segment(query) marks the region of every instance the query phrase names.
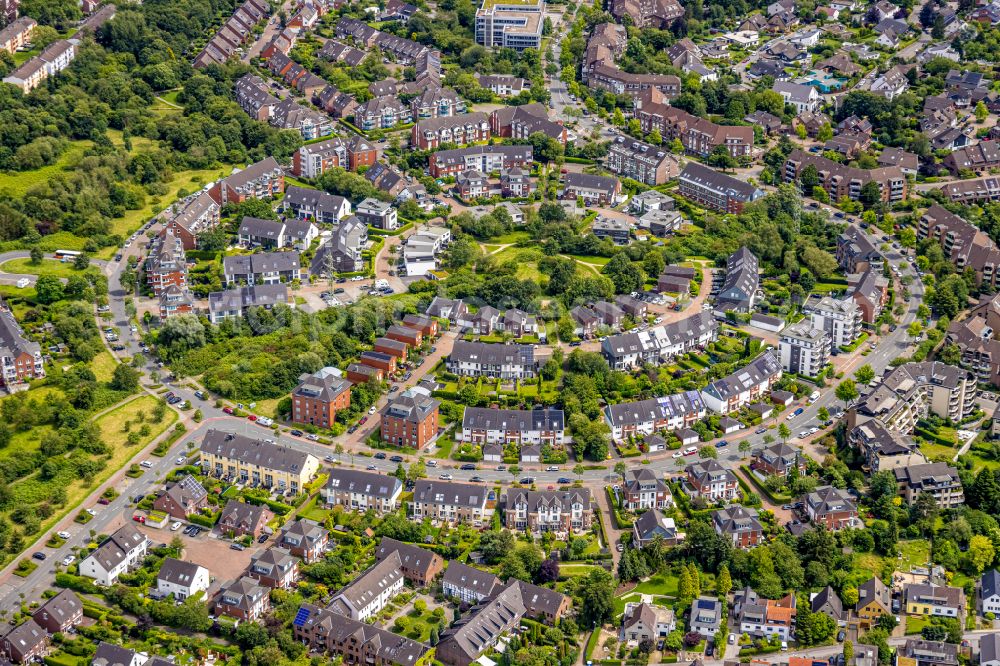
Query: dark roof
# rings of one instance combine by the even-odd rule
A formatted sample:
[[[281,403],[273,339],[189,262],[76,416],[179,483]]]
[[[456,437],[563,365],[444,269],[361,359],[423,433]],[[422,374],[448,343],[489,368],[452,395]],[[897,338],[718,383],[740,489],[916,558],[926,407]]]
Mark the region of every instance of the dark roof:
[[[199,450],[221,457],[235,459],[262,467],[298,474],[302,471],[311,455],[286,447],[254,439],[238,434],[213,429],[207,431]]]
[[[686,180],[715,191],[723,193],[730,198],[742,201],[749,201],[758,196],[761,190],[746,182],[721,173],[694,161],[689,161],[680,175],[680,181]]]
[[[351,469],[338,466],[328,469],[329,476],[324,488],[328,491],[341,491],[385,499],[391,499],[401,487],[401,481],[393,476],[380,473]]]
[[[480,508],[484,506],[489,489],[485,485],[425,479],[416,481],[413,495],[414,501],[438,505],[451,505]]]
[[[451,560],[442,578],[442,583],[463,589],[470,590],[485,597],[490,595],[500,582],[495,574],[472,567],[455,560]]]
[[[504,430],[527,431],[535,430],[550,431],[562,431],[565,427],[564,414],[562,410],[551,408],[527,410],[494,409],[490,408],[466,407],[463,416],[463,428],[468,428],[480,430]]]
[[[402,567],[413,570],[422,570],[426,575],[435,559],[441,559],[440,555],[431,551],[415,545],[409,544],[387,537],[383,537],[376,551],[376,559],[381,560],[393,553],[398,553]]]
[[[164,559],[157,576],[157,580],[187,587],[190,586],[201,567],[197,564],[168,557]]]

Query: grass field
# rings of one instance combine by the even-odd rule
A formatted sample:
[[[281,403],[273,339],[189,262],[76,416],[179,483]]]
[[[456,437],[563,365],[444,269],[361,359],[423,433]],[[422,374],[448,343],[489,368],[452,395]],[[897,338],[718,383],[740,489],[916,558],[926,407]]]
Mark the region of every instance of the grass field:
[[[113,448],[112,461],[109,465],[116,468],[120,467],[137,451],[171,426],[178,418],[176,412],[168,409],[164,418],[160,423],[152,423],[149,418],[157,402],[157,398],[147,395],[142,395],[97,418],[96,422],[102,433],[102,440]],[[142,439],[139,445],[132,447],[126,447],[128,434],[124,430],[125,421],[133,421],[133,428],[139,428],[140,424],[136,423],[136,416],[141,410],[147,416],[145,421],[150,427],[150,434]]]
[[[922,540],[911,540],[898,542],[900,556],[895,558],[884,558],[872,553],[859,554],[855,561],[855,571],[864,572],[868,575],[879,575],[885,564],[891,563],[897,571],[908,572],[914,567],[925,567],[930,559],[930,542]]]
[[[8,191],[14,196],[19,198],[24,196],[31,187],[42,183],[58,173],[73,165],[93,143],[88,140],[79,140],[72,143],[54,164],[34,170],[4,173],[0,173],[0,191]]]
[[[498,245],[513,244],[525,241],[530,240],[530,234],[526,231],[512,231],[512,232],[489,238],[489,244],[494,245]]]
[[[67,278],[73,275],[81,275],[88,270],[96,271],[96,268],[81,271],[74,268],[71,262],[64,263],[53,259],[44,259],[38,264],[32,264],[29,258],[18,258],[9,260],[0,265],[0,269],[8,273],[36,275],[40,276],[47,275],[62,278]]]
[[[520,279],[540,280],[540,275],[538,268],[537,263],[543,256],[540,250],[513,247],[509,247],[493,255],[499,263],[515,262],[517,266],[516,276]]]
[[[111,380],[115,369],[120,363],[107,351],[101,351],[91,362],[91,369],[99,382],[107,382]]]

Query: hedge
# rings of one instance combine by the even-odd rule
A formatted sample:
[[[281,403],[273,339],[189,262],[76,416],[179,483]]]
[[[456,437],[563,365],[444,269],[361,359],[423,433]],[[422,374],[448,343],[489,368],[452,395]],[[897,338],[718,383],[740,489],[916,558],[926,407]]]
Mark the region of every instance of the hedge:
[[[221,512],[217,512],[209,516],[198,514],[191,514],[187,516],[187,520],[192,523],[210,529],[214,527]]]
[[[56,574],[54,582],[56,586],[70,589],[83,594],[96,594],[100,591],[97,585],[89,578],[61,572]]]
[[[955,447],[956,443],[922,426],[916,426],[914,433],[915,435],[927,440],[933,442],[946,446]]]
[[[90,660],[85,658],[57,652],[55,654],[43,657],[43,662],[48,666],[78,666],[84,663],[89,663]]]
[[[867,341],[869,337],[868,333],[862,333],[857,340],[848,345],[841,346],[840,349],[845,352],[852,352],[859,348],[863,343]]]
[[[631,530],[633,526],[633,521],[625,518],[621,514],[610,488],[606,486],[604,491],[607,495],[608,501],[611,508],[616,529],[623,530]]]
[[[292,511],[294,507],[284,503],[269,499],[250,496],[251,497],[243,497],[248,504],[265,505],[276,515],[283,516]]]
[[[566,156],[562,159],[567,163],[578,164],[591,165],[596,164],[594,160],[582,158]]]
[[[394,230],[385,230],[368,225],[368,230],[369,236],[397,236],[413,228],[415,222],[409,221]]]
[[[778,494],[774,493],[762,483],[757,478],[746,465],[741,465],[740,468],[752,482],[757,489],[765,495],[773,502],[780,504],[784,504],[791,500],[791,494]],[[741,476],[737,476],[740,485],[744,487],[745,492],[749,492],[749,488],[747,488],[744,480]]]

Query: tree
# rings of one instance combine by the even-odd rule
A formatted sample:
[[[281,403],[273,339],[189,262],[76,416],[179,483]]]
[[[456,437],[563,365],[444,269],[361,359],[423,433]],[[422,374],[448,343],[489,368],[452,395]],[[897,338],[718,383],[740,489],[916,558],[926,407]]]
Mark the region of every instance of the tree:
[[[177,316],[168,318],[163,324],[158,333],[158,340],[161,346],[161,352],[165,351],[168,358],[181,354],[189,350],[202,347],[205,343],[205,328],[194,314],[182,314]]]
[[[850,379],[844,379],[837,387],[835,391],[835,396],[847,405],[858,397],[859,395],[855,382]]]
[[[981,124],[985,121],[989,114],[989,112],[984,102],[981,99],[976,105],[974,111],[975,117],[976,115],[977,122]]]
[[[627,466],[624,462],[620,461],[615,464],[614,469],[614,473],[622,478],[622,483],[625,484],[625,475],[627,471]]]
[[[81,253],[74,258],[73,265],[76,270],[84,270],[89,267],[90,263],[90,257],[85,253]]]
[[[853,644],[851,640],[845,640],[843,644],[843,656],[846,664],[852,663],[854,652]]]
[[[40,304],[50,304],[60,300],[64,297],[64,287],[58,278],[52,275],[40,275],[37,280],[35,285],[36,293],[36,298]]]
[[[42,251],[38,246],[33,246],[30,251],[30,263],[34,265],[39,265],[42,261],[44,256]]]
[[[817,417],[820,421],[825,422],[830,419],[829,410],[825,407],[820,407],[817,412]]]
[[[699,457],[703,459],[718,459],[718,452],[715,446],[707,445],[700,448],[698,452]]]
[[[782,423],[779,425],[778,432],[779,436],[783,443],[789,439],[791,435],[791,431],[786,423]]]
[[[989,537],[977,534],[971,537],[966,555],[966,569],[974,576],[980,576],[987,567],[992,564],[996,556],[996,552],[993,543]]]
[[[878,183],[874,181],[868,181],[861,188],[859,196],[859,200],[866,209],[871,208],[882,201],[882,196],[881,189]]]
[[[833,136],[833,129],[830,123],[826,121],[817,132],[816,138],[818,142],[825,142],[830,140]]]
[[[626,253],[621,252],[611,259],[605,266],[601,273],[610,278],[614,285],[616,293],[628,293],[642,289],[646,277],[644,271],[636,264],[631,261]]]
[[[810,192],[812,189],[820,184],[820,180],[818,170],[814,164],[808,164],[801,170],[799,179],[804,192]]]
[[[488,531],[483,533],[480,540],[479,549],[483,556],[486,564],[495,564],[501,560],[507,553],[514,551],[514,537],[512,533],[506,530]]]
[[[559,566],[559,562],[557,559],[550,557],[543,561],[540,567],[536,579],[538,583],[554,582],[558,580],[560,572]]]
[[[693,589],[693,585],[689,570],[685,567],[682,567],[678,582],[678,596],[681,606],[686,606],[694,599]]]
[[[596,627],[612,620],[614,615],[614,579],[610,573],[601,569],[592,569],[579,587],[581,600],[580,617],[584,627]]]
[[[114,370],[111,382],[111,387],[116,390],[131,393],[135,392],[138,388],[139,372],[125,364],[119,364]]]
[[[875,373],[871,365],[867,363],[858,368],[858,369],[855,373],[855,377],[860,384],[865,385],[869,384],[875,378]]]
[[[724,563],[720,568],[720,570],[716,580],[716,587],[720,599],[725,599],[732,588],[732,581],[728,567]]]
[[[739,442],[738,447],[740,454],[741,454],[741,458],[745,459],[747,454],[752,448],[752,444],[749,439],[744,439]]]

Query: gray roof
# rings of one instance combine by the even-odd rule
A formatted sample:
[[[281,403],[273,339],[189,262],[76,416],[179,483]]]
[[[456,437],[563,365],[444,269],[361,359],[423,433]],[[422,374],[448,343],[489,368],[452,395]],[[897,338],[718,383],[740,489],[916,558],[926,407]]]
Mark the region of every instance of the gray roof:
[[[759,263],[757,257],[744,246],[728,257],[725,280],[716,299],[717,303],[734,303],[749,307],[749,301],[753,299],[759,287]]]
[[[40,353],[40,345],[27,339],[22,329],[10,311],[1,311],[0,316],[0,357],[6,356],[15,357],[23,353],[34,356]]]
[[[91,662],[92,666],[129,666],[136,654],[135,650],[102,641],[99,645]]]
[[[296,615],[295,624],[311,632],[316,625],[323,626],[323,634],[332,645],[340,644],[350,641],[356,641],[358,649],[367,654],[374,654],[381,663],[403,666],[414,666],[428,650],[427,646],[378,627],[343,616],[311,604],[302,604]]]
[[[1000,632],[993,632],[980,636],[980,664],[996,663],[1000,660]]]
[[[457,340],[454,345],[449,359],[454,362],[467,362],[491,365],[510,365],[533,366],[535,362],[533,345],[523,345],[497,344]]]
[[[328,470],[329,477],[324,487],[328,492],[336,491],[347,492],[383,499],[391,499],[401,487],[401,483],[399,479],[393,476],[375,472],[370,472],[337,466]]]
[[[201,444],[200,451],[220,457],[235,459],[262,467],[298,474],[303,470],[311,456],[291,448],[254,439],[238,434],[213,429],[207,432]]]
[[[286,188],[282,203],[283,207],[293,206],[315,209],[320,213],[325,210],[336,211],[340,210],[346,200],[342,197],[330,194],[324,191],[290,185]]]
[[[328,535],[326,528],[311,520],[305,519],[300,519],[291,522],[286,525],[282,531],[279,542],[284,545],[286,542],[294,546],[301,546],[303,541],[308,545],[324,542]]]
[[[261,238],[269,239],[276,242],[284,229],[284,223],[276,220],[271,220],[245,216],[242,220],[238,232],[240,236],[246,235]]]
[[[48,615],[61,625],[74,618],[77,613],[82,611],[82,602],[75,592],[66,589],[49,599],[32,614],[35,616],[42,614]]]
[[[640,538],[645,541],[660,535],[667,539],[675,538],[677,534],[675,525],[672,526],[673,520],[664,518],[657,510],[647,510],[640,515],[634,522],[634,527]],[[671,521],[667,524],[665,521]]]
[[[415,545],[409,544],[387,537],[383,537],[376,551],[376,559],[381,560],[393,553],[398,553],[402,567],[412,570],[423,570],[426,574],[435,559],[441,559],[437,553]]]
[[[439,645],[453,643],[471,661],[475,660],[489,645],[494,644],[499,635],[517,625],[527,611],[517,582],[513,582],[493,597],[472,609],[469,614],[461,618],[442,634]]]
[[[844,611],[842,601],[833,588],[828,585],[811,599],[811,608],[813,612],[821,612],[825,609],[831,617],[837,620],[844,619]]]
[[[730,375],[708,385],[703,391],[721,400],[727,399],[748,389],[752,386],[763,383],[766,379],[781,373],[781,366],[776,354],[773,349],[765,352],[749,364]]]
[[[251,307],[269,307],[279,304],[288,304],[292,302],[289,297],[287,285],[282,283],[276,283],[240,287],[209,293],[209,310],[214,313],[241,310]]]
[[[456,560],[451,560],[443,575],[442,583],[463,589],[470,590],[483,596],[489,596],[496,587],[500,585],[499,579],[492,573],[471,567]]]
[[[219,525],[233,526],[248,531],[254,531],[266,519],[265,506],[241,502],[230,498],[221,513],[219,521]]]
[[[381,412],[382,416],[389,416],[402,419],[409,422],[422,423],[428,414],[439,408],[441,402],[419,391],[408,390],[401,393],[382,408]]]
[[[475,508],[485,507],[486,497],[489,490],[485,485],[425,479],[417,481],[414,487],[414,501],[442,506],[447,505]]]
[[[687,391],[682,393],[636,401],[609,405],[605,409],[606,415],[612,426],[620,426],[637,425],[645,422],[667,420],[675,416],[700,412],[704,410],[704,405],[699,391]]]
[[[157,576],[157,580],[178,585],[187,587],[191,585],[198,572],[202,567],[197,564],[168,557],[163,560],[162,564]]]
[[[351,583],[340,591],[332,601],[329,607],[336,612],[340,601],[345,601],[355,610],[360,610],[366,607],[386,589],[391,587],[402,578],[401,563],[398,553],[393,553],[378,561],[372,566],[363,572]]]
[[[983,598],[987,598],[1000,595],[1000,573],[997,569],[993,569],[983,574],[980,581]]]
[[[717,461],[713,459],[705,459],[688,465],[685,470],[689,475],[693,476],[700,485],[722,482],[729,483],[735,483],[737,480],[732,471],[724,467]]]
[[[247,577],[243,577],[238,580],[225,587],[220,593],[220,598],[222,602],[228,605],[237,607],[245,611],[250,611],[255,601],[269,594],[269,591],[252,579]]]
[[[710,313],[703,311],[681,320],[659,326],[643,331],[636,331],[610,336],[602,342],[601,349],[605,356],[618,357],[649,352],[700,339],[707,333],[715,332],[718,328],[718,323]]]
[[[28,619],[27,621],[12,629],[3,637],[4,641],[9,643],[23,655],[27,653],[31,650],[44,643],[48,640],[48,633],[33,619]]]
[[[224,272],[227,276],[257,274],[265,272],[287,272],[300,268],[300,260],[298,252],[265,252],[248,255],[241,255],[227,256],[223,258],[223,264]]]
[[[944,462],[933,462],[924,464],[911,465],[894,469],[897,483],[905,484],[911,488],[917,489],[929,484],[932,488],[941,484],[959,484],[960,480],[957,469]]]
[[[618,182],[616,178],[607,176],[571,172],[565,175],[565,184],[566,188],[579,188],[597,190],[610,194],[614,192]]]
[[[681,181],[686,180],[706,188],[723,193],[729,198],[741,201],[750,201],[762,195],[761,190],[746,182],[721,173],[692,160],[688,162],[680,176]]]
[[[763,527],[759,521],[756,509],[745,507],[738,505],[735,505],[713,512],[712,516],[716,529],[719,533],[728,535],[749,532],[763,531]]]
[[[506,495],[506,506],[508,511],[514,506],[522,503],[526,504],[528,513],[535,513],[541,508],[545,508],[559,506],[563,512],[569,512],[574,504],[582,504],[584,511],[589,510],[591,505],[591,494],[588,488],[580,488],[563,491],[534,491],[523,488],[511,488]]]
[[[831,486],[822,486],[806,496],[805,501],[813,510],[816,514],[821,516],[826,514],[840,512],[856,512],[857,508],[854,500],[847,492]]]
[[[565,427],[564,413],[561,409],[548,408],[529,410],[518,410],[466,407],[463,416],[463,428],[469,428],[478,430],[553,431],[562,431]]]

